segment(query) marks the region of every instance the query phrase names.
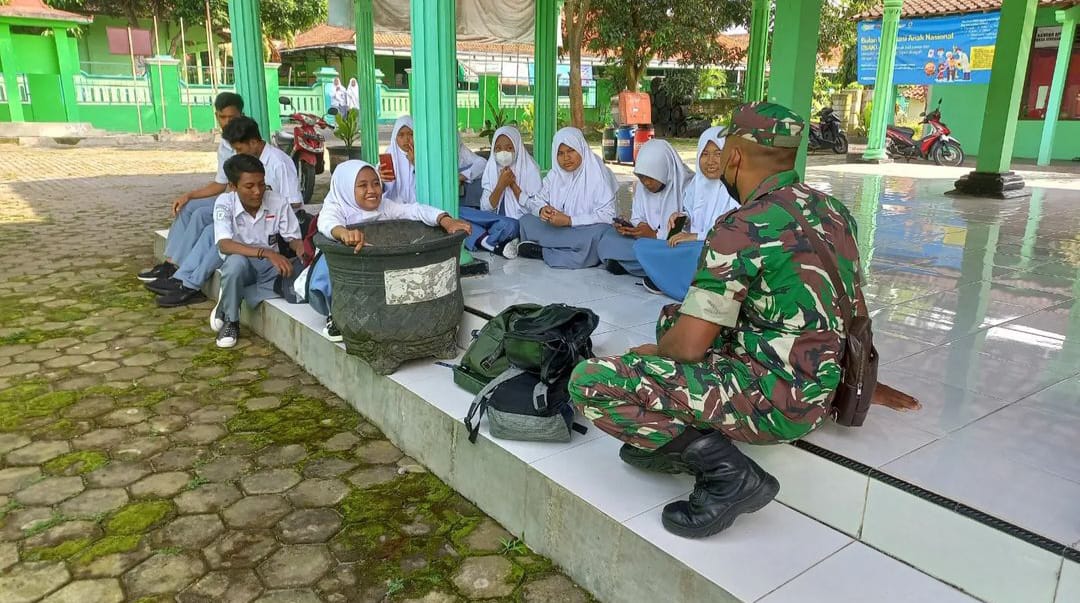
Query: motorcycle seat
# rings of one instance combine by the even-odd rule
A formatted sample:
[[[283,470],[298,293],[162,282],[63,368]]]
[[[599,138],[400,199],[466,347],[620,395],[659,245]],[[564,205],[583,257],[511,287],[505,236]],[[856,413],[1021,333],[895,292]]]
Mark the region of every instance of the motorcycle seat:
[[[896,126],[891,126],[891,128],[897,131],[905,134],[911,137],[915,135],[915,130],[911,128]]]

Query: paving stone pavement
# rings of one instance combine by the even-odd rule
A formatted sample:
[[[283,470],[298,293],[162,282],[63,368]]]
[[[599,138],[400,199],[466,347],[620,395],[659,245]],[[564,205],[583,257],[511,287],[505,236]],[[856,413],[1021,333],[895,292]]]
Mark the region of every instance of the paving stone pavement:
[[[457,601],[495,598],[506,601],[588,601],[592,599],[544,558],[532,553],[474,506],[405,456],[343,401],[324,389],[272,345],[246,332],[235,350],[217,350],[206,325],[209,303],[177,310],[159,310],[133,274],[152,263],[151,229],[167,225],[168,200],[209,180],[214,168],[213,148],[43,149],[0,145],[0,254],[9,259],[0,275],[0,602],[244,602]]]

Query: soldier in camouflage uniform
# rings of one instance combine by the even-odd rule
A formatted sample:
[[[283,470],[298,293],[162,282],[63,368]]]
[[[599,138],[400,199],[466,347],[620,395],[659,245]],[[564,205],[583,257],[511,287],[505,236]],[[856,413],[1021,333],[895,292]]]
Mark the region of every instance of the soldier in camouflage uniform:
[[[804,121],[785,107],[770,103],[750,103],[739,108],[732,117],[723,154],[723,182],[741,206],[718,220],[708,239],[685,303],[666,307],[657,323],[657,345],[644,345],[621,356],[591,359],[576,367],[569,387],[574,401],[599,428],[626,442],[619,454],[628,463],[651,470],[694,473],[698,479],[690,500],[673,503],[664,508],[663,523],[668,530],[685,537],[702,537],[724,530],[739,514],[765,507],[780,489],[776,479],[739,452],[731,441],[764,444],[792,441],[806,435],[825,419],[829,402],[839,382],[843,328],[837,297],[829,277],[792,214],[777,201],[791,201],[834,249],[843,284],[860,312],[865,312],[854,220],[841,202],[800,182],[793,163],[804,131]]]

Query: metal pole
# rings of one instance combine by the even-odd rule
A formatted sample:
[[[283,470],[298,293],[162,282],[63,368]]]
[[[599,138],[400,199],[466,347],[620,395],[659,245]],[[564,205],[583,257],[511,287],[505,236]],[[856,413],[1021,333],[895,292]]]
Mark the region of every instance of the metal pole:
[[[164,95],[163,76],[161,67],[159,64],[158,71],[159,94],[161,99],[161,131],[168,131],[167,116],[166,99]],[[153,21],[155,45],[155,54],[159,57],[161,56],[160,49],[160,43],[157,14],[155,9],[153,16]]]
[[[211,14],[209,0],[205,4],[205,10],[206,16],[205,25],[208,49],[208,58],[212,91],[216,98],[218,91],[218,84],[216,68],[217,60],[213,42],[211,19]]]
[[[183,18],[180,18],[181,38],[181,47],[183,75],[183,79],[186,90],[190,83],[188,76],[186,61],[186,45],[185,28]],[[190,90],[188,90],[188,99],[181,98],[181,102],[187,105],[188,121],[188,131],[193,130],[193,118],[190,97]]]
[[[143,134],[142,114],[141,107],[138,96],[138,80],[135,55],[133,45],[132,27],[128,26],[127,31],[129,46],[129,54],[131,65],[132,80],[135,85],[133,88],[135,104],[136,105],[139,133]]]

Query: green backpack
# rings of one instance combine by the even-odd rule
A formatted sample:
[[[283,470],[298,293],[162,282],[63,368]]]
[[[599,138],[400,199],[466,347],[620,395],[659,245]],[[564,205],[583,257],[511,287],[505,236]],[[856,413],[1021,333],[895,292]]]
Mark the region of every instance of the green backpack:
[[[474,339],[459,365],[454,368],[454,379],[456,384],[473,394],[479,393],[487,384],[513,366],[538,375],[544,383],[551,383],[570,370],[582,359],[592,357],[591,334],[599,322],[598,317],[590,310],[559,304],[543,306],[535,304],[518,304],[507,308],[494,317],[479,331],[474,332]]]

